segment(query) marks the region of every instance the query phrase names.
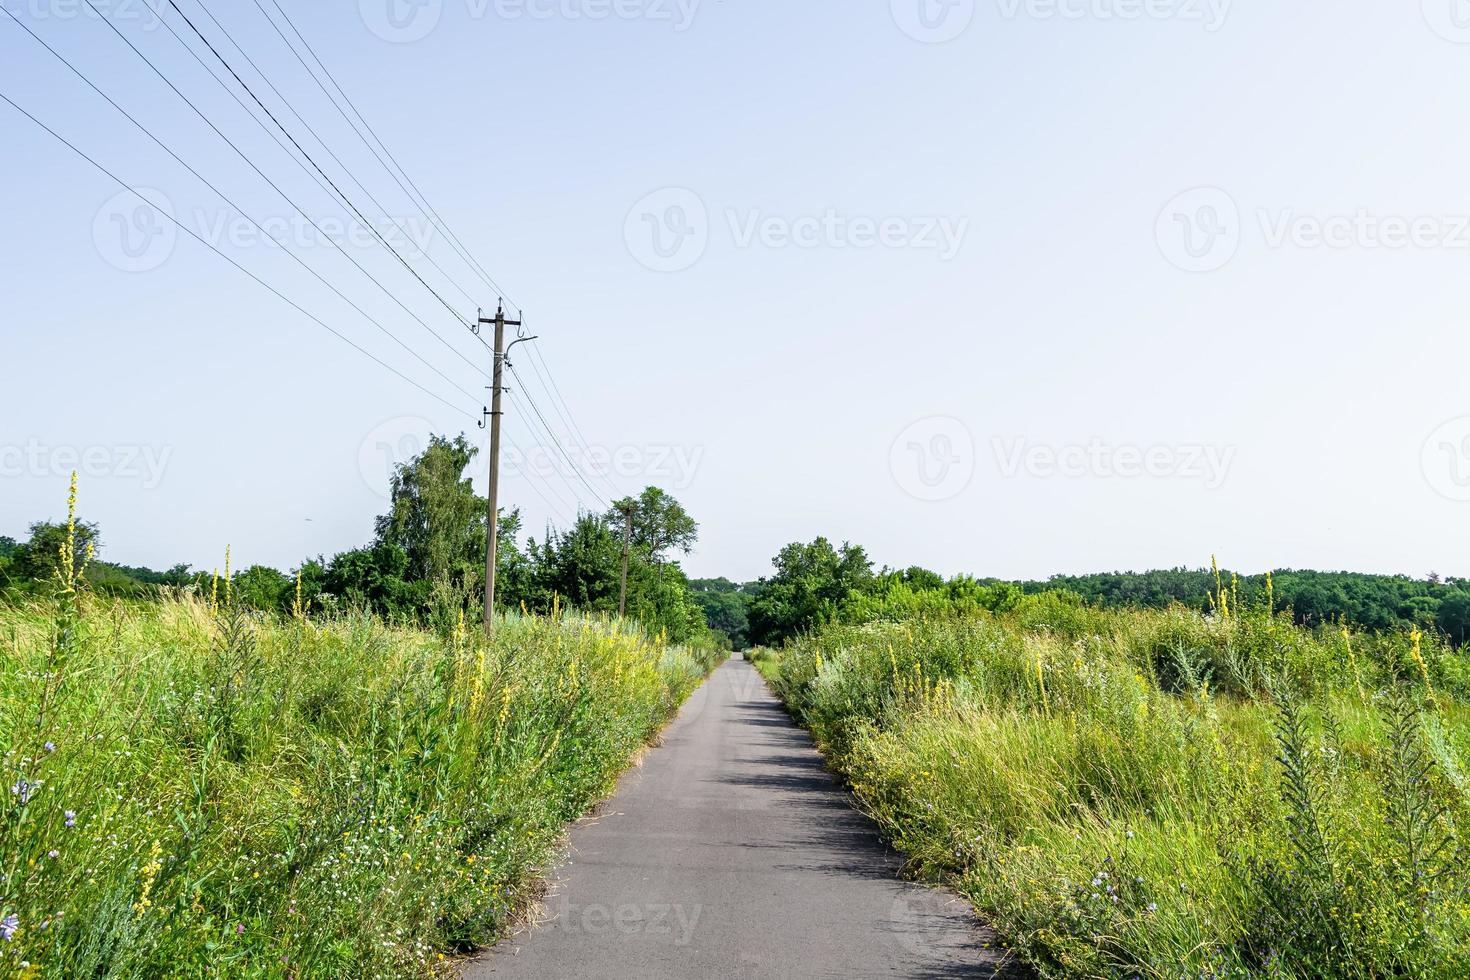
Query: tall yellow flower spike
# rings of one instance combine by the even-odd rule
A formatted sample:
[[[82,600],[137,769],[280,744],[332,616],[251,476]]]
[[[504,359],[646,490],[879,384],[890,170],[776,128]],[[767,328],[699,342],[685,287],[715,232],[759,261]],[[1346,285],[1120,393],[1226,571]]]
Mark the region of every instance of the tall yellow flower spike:
[[[1423,633],[1417,626],[1411,630],[1411,654],[1419,669],[1427,692],[1429,701],[1433,704],[1438,705],[1437,695],[1432,684],[1427,665],[1422,652],[1422,643]]]
[[[76,522],[76,510],[78,494],[78,475],[76,470],[71,472],[68,502],[68,514],[65,539],[60,547],[59,554],[63,589],[66,593],[73,591],[75,586]]]

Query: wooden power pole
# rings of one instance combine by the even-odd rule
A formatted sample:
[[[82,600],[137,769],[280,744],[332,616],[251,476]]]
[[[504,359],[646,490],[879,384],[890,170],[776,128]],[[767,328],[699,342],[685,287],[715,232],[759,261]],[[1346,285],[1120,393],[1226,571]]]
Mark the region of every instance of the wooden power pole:
[[[492,404],[489,410],[491,439],[489,465],[486,577],[486,586],[484,600],[484,630],[487,638],[493,637],[498,539],[499,475],[502,410],[503,376],[506,356],[505,339],[505,327],[510,326],[521,327],[521,320],[506,320],[502,299],[493,320],[478,316],[479,325],[494,325],[494,350]]]
[[[625,530],[622,555],[621,584],[620,589],[619,618],[625,618],[626,612],[627,583],[629,563],[631,538],[631,525],[633,510],[631,504],[621,507],[625,521]]]

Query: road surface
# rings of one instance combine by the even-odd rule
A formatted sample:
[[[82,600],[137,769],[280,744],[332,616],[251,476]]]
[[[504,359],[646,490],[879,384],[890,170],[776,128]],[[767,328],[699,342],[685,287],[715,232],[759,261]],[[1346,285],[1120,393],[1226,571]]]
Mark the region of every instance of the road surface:
[[[657,748],[623,778],[615,795],[593,816],[573,827],[567,861],[555,874],[537,923],[466,966],[466,980],[621,978],[648,980],[886,977],[890,978],[993,977],[1003,957],[984,946],[987,938],[965,903],[951,893],[902,882],[897,877],[900,862],[825,769],[808,735],[791,721],[750,664],[738,658],[727,663],[690,699]]]

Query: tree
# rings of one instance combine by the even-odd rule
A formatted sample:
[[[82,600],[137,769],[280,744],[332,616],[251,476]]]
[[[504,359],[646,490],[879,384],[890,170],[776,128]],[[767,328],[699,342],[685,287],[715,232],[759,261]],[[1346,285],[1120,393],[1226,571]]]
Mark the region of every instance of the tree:
[[[1470,593],[1457,589],[1447,593],[1442,600],[1437,613],[1436,622],[1440,630],[1449,635],[1456,644],[1463,645],[1470,637]]]
[[[233,591],[238,601],[261,611],[278,611],[289,610],[291,602],[286,598],[292,591],[294,582],[278,570],[260,565],[256,565],[233,575]]]
[[[762,580],[750,609],[750,640],[764,646],[780,643],[835,616],[844,600],[852,594],[868,587],[873,581],[872,564],[861,547],[845,543],[838,549],[822,536],[808,544],[794,543],[785,547],[772,562],[777,570],[774,576]]]
[[[462,434],[453,440],[434,435],[422,455],[398,466],[391,483],[391,510],[376,520],[377,544],[398,547],[407,557],[405,577],[413,580],[442,581],[482,580],[486,549],[487,500],[476,495],[465,473],[478,451]]]
[[[11,581],[40,583],[52,580],[59,574],[62,554],[67,545],[68,529],[64,523],[36,522],[29,527],[30,536],[27,542],[15,548],[6,571]],[[97,524],[78,522],[75,527],[74,550],[73,555],[74,567],[81,568],[85,560],[89,545],[94,552],[100,549],[100,536]]]
[[[605,519],[613,526],[621,526],[625,515],[630,515],[632,547],[655,565],[662,565],[670,551],[689,554],[697,540],[699,526],[675,498],[656,487],[647,487],[638,498],[626,498],[615,503]]]
[[[554,595],[563,604],[590,611],[616,611],[620,578],[622,544],[605,519],[596,515],[583,513],[569,532],[551,532],[544,544],[538,547],[533,540],[530,546],[537,606],[543,610],[550,606]]]
[[[708,628],[727,637],[735,648],[743,648],[747,645],[749,622],[749,607],[752,596],[751,587],[739,585],[725,578],[694,580],[690,585],[692,599],[702,608]]]
[[[408,555],[405,550],[393,543],[383,542],[368,548],[355,549],[336,555],[325,570],[325,590],[351,605],[370,607],[386,616],[412,616],[427,611],[430,594],[430,582],[422,579],[411,580]]]

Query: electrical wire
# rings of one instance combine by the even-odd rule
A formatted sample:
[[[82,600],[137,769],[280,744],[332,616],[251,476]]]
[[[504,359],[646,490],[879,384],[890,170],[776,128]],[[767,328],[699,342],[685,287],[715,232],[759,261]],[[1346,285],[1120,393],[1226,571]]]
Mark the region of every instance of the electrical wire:
[[[326,141],[296,108],[215,16],[202,0],[194,0],[208,18],[297,120],[312,136],[328,155],[379,210],[390,224],[406,239],[413,240],[409,233],[367,187],[337,155]],[[454,278],[437,263],[426,248],[418,253],[472,304],[477,301]]]
[[[462,325],[473,332],[473,328],[466,319],[433,288],[399,253],[366,218],[358,207],[343,192],[260,99],[251,88],[181,9],[174,0],[167,0],[169,6],[183,18],[186,24],[252,99],[296,148],[333,188],[347,206],[376,238],[450,313]],[[87,0],[90,7],[94,0]]]
[[[532,356],[531,366],[539,381],[543,390],[547,393],[552,409],[575,441],[579,441],[580,448],[590,455],[591,444],[582,433],[571,416],[569,406],[564,413],[559,405],[559,390],[550,374],[550,370],[540,356],[536,344],[530,344]],[[622,492],[612,481],[605,470],[594,467],[589,467],[596,476],[608,487],[614,498],[620,497]],[[537,363],[538,359],[546,369],[544,375]]]
[[[473,413],[456,405],[415,381],[306,310],[194,231],[165,211],[158,209],[160,214],[190,236],[297,311],[354,349],[415,388],[454,411],[473,417]],[[64,145],[127,191],[149,206],[154,206],[145,196],[114,173],[0,91],[0,99]]]
[[[340,114],[403,192],[455,249],[457,256],[493,290],[508,302],[512,301],[502,288],[474,258],[440,215],[363,115],[277,0],[272,0],[272,4],[323,74],[377,144],[376,149],[323,84],[259,0],[252,1]],[[518,313],[521,309],[512,302]]]
[[[564,447],[557,440],[543,413],[525,388],[524,380],[514,366],[507,364],[512,374],[522,384],[519,393],[525,400],[546,432],[549,440],[567,461],[573,472],[592,495],[594,499],[600,502],[604,507],[611,508],[611,504],[589,483],[579,467],[574,463]]]
[[[361,308],[296,254],[270,235],[259,222],[160,139],[44,40],[6,9],[0,8],[4,13],[93,90],[182,166],[208,187],[227,204],[248,221],[253,227],[320,282],[401,347],[446,382],[471,399],[476,397],[424,358],[385,326]]]
[[[92,4],[92,0],[86,0],[89,4],[108,27],[202,120],[259,176],[269,185],[305,220],[312,224],[325,240],[340,252],[364,275],[444,346],[482,376],[486,376],[484,369],[476,365],[440,335],[365,268],[309,215],[236,144],[191,100],[141,50]],[[188,51],[192,51],[166,21],[161,21]],[[236,100],[248,114],[248,108],[236,96]],[[277,143],[289,156],[289,152],[277,139]],[[220,79],[215,79],[229,92],[228,88]],[[196,55],[196,59],[201,65],[205,64]],[[67,62],[74,72],[78,70]],[[251,118],[256,119],[252,113]]]

